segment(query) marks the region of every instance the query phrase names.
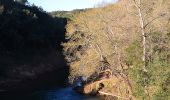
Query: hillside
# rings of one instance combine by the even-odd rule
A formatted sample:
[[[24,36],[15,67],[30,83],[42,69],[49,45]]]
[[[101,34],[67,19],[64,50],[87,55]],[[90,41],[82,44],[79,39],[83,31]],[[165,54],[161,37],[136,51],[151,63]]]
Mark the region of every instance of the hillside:
[[[63,44],[66,58],[69,63],[70,67],[70,73],[69,80],[71,83],[79,77],[84,77],[88,80],[92,75],[93,77],[107,68],[112,69],[113,73],[119,72],[125,75],[129,79],[131,84],[134,97],[138,100],[166,100],[170,99],[170,87],[169,83],[170,77],[170,25],[170,11],[169,0],[156,0],[152,1],[144,0],[120,0],[115,4],[110,4],[106,6],[92,9],[74,15],[74,17],[68,23],[66,27],[66,37],[68,41]],[[115,95],[116,99],[123,95],[116,93],[120,95]],[[118,87],[123,87],[119,85],[117,87],[113,86],[114,87],[120,90]],[[106,88],[110,89],[111,87],[110,85]]]
[[[64,41],[65,33],[65,26],[67,22],[66,18],[57,17],[53,17],[48,14],[40,8],[39,8],[34,5],[25,5],[15,2],[12,0],[0,0],[0,58],[0,91],[14,90],[15,91],[25,90],[29,90],[37,88],[42,88],[46,86],[53,86],[62,85],[66,82],[68,73],[68,67],[66,66],[66,62],[62,53],[62,47],[60,44]]]
[[[82,9],[78,9],[71,11],[62,11],[46,12],[41,8],[34,5],[18,3],[11,0],[0,0],[0,92],[3,91],[9,92],[14,91],[29,91],[50,88],[72,84],[78,80],[82,81],[82,87],[87,94],[91,92],[95,94],[108,94],[111,96],[111,100],[115,99],[116,100],[123,98],[135,100],[170,100],[170,5],[170,0],[120,0],[114,4],[100,5],[96,8]]]

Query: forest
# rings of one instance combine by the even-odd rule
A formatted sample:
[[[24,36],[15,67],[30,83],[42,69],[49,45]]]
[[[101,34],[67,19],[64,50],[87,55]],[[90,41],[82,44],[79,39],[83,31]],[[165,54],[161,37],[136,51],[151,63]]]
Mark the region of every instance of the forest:
[[[26,0],[0,0],[0,91],[26,91],[39,89],[43,87],[56,85],[59,86],[66,86],[74,84],[74,81],[80,77],[84,77],[87,81],[94,82],[94,79],[107,69],[109,69],[113,75],[111,85],[110,83],[104,84],[106,89],[110,89],[111,93],[114,94],[112,100],[124,100],[123,97],[130,94],[132,98],[129,97],[127,100],[170,100],[170,0],[119,0],[113,4],[107,4],[99,5],[95,8],[81,9],[76,9],[72,11],[59,11],[47,12],[33,4],[29,4]],[[130,92],[125,89],[127,84]],[[116,81],[118,85],[113,86]],[[112,92],[115,88],[115,94]]]
[[[114,4],[110,4],[103,6],[99,6],[98,8],[90,9],[86,11],[75,14],[71,18],[66,27],[66,43],[63,43],[64,49],[67,61],[70,66],[70,72],[69,81],[72,82],[79,76],[82,76],[88,79],[92,74],[101,72],[105,68],[102,68],[106,66],[115,71],[120,72],[126,75],[130,81],[132,88],[133,96],[135,96],[137,100],[170,100],[170,22],[170,4],[169,0],[120,0]]]
[[[30,5],[26,4],[25,5],[26,1],[22,2],[19,2],[24,0],[18,0],[18,3],[11,0],[0,0],[0,91],[29,91],[39,89],[43,87],[57,85],[63,85],[67,78],[68,72],[68,68],[65,61],[62,53],[62,49],[61,42],[65,40],[64,38],[65,28],[66,22],[67,24],[66,18],[58,17],[53,17],[41,8],[34,5]],[[63,77],[59,77],[60,74]]]

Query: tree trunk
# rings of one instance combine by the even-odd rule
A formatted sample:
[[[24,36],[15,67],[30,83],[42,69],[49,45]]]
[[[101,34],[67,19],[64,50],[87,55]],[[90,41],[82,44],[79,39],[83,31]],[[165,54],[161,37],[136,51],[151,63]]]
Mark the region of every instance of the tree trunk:
[[[144,64],[143,67],[143,71],[147,71],[146,68],[146,34],[144,24],[144,19],[142,15],[141,6],[141,0],[138,0],[138,5],[136,2],[136,6],[138,10],[138,13],[140,25],[142,37],[142,41],[143,53],[142,60]]]

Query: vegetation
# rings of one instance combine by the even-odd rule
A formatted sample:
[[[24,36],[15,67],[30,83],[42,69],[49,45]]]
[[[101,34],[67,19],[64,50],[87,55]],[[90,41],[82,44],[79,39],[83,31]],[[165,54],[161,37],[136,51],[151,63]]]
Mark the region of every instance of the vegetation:
[[[67,79],[68,69],[65,63],[64,56],[62,55],[62,51],[61,42],[64,41],[65,26],[66,22],[66,18],[52,17],[40,8],[34,5],[24,5],[19,3],[12,0],[0,0],[0,87],[0,91],[5,90],[10,90],[14,89],[19,90],[20,88],[25,89],[29,89],[41,87],[41,86],[50,82],[56,85],[59,84],[63,84],[64,80]],[[56,75],[62,73],[62,77],[56,77]],[[42,85],[35,86],[40,83],[37,81],[40,81]],[[30,82],[34,86],[29,85]],[[48,79],[52,79],[49,82]]]
[[[14,0],[17,2],[21,4],[25,4],[29,1],[25,0]]]
[[[74,14],[78,14],[78,13],[88,10],[86,9],[76,9],[72,11],[54,11],[49,13],[51,16],[56,17],[67,18],[67,20],[68,20],[73,17]]]
[[[152,100],[166,100],[170,99],[170,88],[169,84],[170,76],[170,26],[170,5],[169,7],[170,2],[167,0],[156,0],[152,1],[144,0],[120,0],[116,4],[112,4],[102,7],[87,10],[74,15],[68,23],[66,28],[67,31],[66,36],[67,42],[63,44],[66,58],[69,63],[70,67],[70,82],[72,82],[76,77],[81,76],[88,78],[95,73],[99,73],[106,66],[110,68],[114,71],[119,71],[124,73],[128,76],[131,81],[134,96],[139,100],[141,99]]]
[[[1,89],[8,89],[22,87],[21,83],[28,79],[35,79],[45,73],[50,73],[54,71],[62,70],[62,73],[57,73],[58,79],[52,74],[53,77],[62,82],[68,76],[68,68],[65,67],[65,60],[66,59],[70,68],[69,82],[71,83],[80,76],[85,77],[88,81],[95,79],[95,77],[107,69],[112,70],[113,76],[117,81],[118,85],[120,83],[119,87],[115,86],[115,93],[120,87],[120,91],[116,93],[119,94],[123,90],[126,96],[125,88],[129,86],[122,87],[127,79],[132,89],[133,96],[138,100],[170,100],[170,22],[170,0],[119,0],[117,3],[113,4],[102,5],[97,8],[81,10],[74,10],[70,12],[64,11],[59,11],[48,13],[41,8],[34,5],[27,4],[27,0],[4,0],[0,0],[0,70],[0,85]],[[104,83],[106,90],[111,88],[115,80]],[[97,90],[100,86],[89,85],[90,89],[94,86]],[[65,59],[62,53],[62,48],[64,51]],[[62,74],[63,79],[59,79]],[[125,81],[119,81],[125,78]],[[47,80],[50,77],[46,77]]]

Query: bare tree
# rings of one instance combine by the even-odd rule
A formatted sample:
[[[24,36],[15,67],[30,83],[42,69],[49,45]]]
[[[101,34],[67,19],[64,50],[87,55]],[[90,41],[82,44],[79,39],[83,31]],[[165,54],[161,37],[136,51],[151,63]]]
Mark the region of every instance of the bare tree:
[[[153,6],[153,8],[151,7],[154,5],[152,5],[150,4],[155,4],[153,0],[153,3],[152,1],[138,0],[133,0],[134,4],[136,8],[138,20],[140,26],[140,30],[142,37],[142,43],[143,53],[142,60],[144,64],[143,67],[143,71],[147,72],[147,67],[146,69],[147,63],[147,48],[148,50],[147,45],[147,38],[151,29],[152,28],[147,27],[150,26],[155,22],[153,21],[155,21],[160,18],[165,16],[166,14],[167,13],[162,13],[158,15],[154,16],[150,16],[151,13],[147,13],[151,10],[151,8],[154,10],[153,11],[155,10]],[[146,4],[148,3],[148,5],[144,5]],[[159,0],[157,1],[158,2]],[[163,0],[160,0],[161,1]]]
[[[143,55],[142,59],[144,63],[143,70],[146,71],[146,34],[144,24],[144,18],[142,13],[141,4],[141,0],[134,0],[135,5],[138,11],[138,14],[140,26],[142,37],[142,41],[143,51]]]

